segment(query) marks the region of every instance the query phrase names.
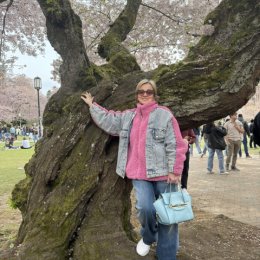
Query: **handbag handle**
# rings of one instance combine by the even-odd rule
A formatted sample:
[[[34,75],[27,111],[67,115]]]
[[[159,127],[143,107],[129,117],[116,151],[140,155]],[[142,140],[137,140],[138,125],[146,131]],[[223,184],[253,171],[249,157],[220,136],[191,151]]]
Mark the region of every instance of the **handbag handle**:
[[[184,204],[186,203],[183,193],[183,191],[182,191],[180,183],[174,185],[178,186],[177,187],[177,191],[181,191],[182,197]],[[171,188],[171,183],[168,183],[168,184],[165,189],[165,193],[169,184],[170,186],[170,202],[171,200],[171,193],[172,195]]]

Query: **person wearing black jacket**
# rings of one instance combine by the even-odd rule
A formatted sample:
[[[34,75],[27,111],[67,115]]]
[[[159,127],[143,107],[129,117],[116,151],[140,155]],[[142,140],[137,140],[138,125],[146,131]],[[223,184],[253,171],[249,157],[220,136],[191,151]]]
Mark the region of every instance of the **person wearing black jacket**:
[[[254,145],[254,148],[258,148],[256,147],[256,143],[254,141],[253,131],[254,125],[254,119],[251,119],[249,128],[250,134],[250,140],[249,145],[250,143],[250,148],[253,148]]]
[[[224,167],[224,160],[223,151],[221,150],[225,150],[226,144],[224,138],[224,137],[227,133],[226,129],[224,127],[220,126],[215,126],[214,122],[208,124],[206,124],[205,131],[205,132],[208,136],[208,153],[209,151],[207,170],[208,170],[207,174],[213,174],[213,165],[214,155],[216,151],[216,153],[218,158],[219,166],[219,174],[223,175],[224,174],[228,174]]]
[[[255,145],[256,143],[259,147],[260,145],[260,112],[257,112],[259,113],[255,116],[254,121],[253,134]]]

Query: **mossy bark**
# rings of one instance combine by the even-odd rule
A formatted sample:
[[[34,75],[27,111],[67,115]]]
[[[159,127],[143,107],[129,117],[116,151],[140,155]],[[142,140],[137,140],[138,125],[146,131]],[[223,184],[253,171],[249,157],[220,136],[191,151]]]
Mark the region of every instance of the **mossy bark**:
[[[126,5],[124,9],[115,21],[110,27],[110,28],[106,34],[102,39],[98,47],[98,52],[101,57],[106,59],[112,67],[115,67],[121,74],[125,74],[131,72],[141,70],[134,56],[130,54],[129,50],[125,47],[122,43],[126,38],[128,34],[134,26],[139,7],[141,3],[141,0],[128,0]]]
[[[108,136],[93,124],[87,107],[80,98],[80,94],[87,89],[95,96],[95,101],[110,109],[121,110],[135,106],[135,85],[143,78],[154,78],[159,86],[160,102],[173,110],[183,129],[200,125],[205,122],[225,116],[241,107],[253,94],[260,74],[259,65],[260,61],[259,4],[257,0],[224,0],[218,8],[206,18],[216,27],[213,36],[203,37],[197,46],[192,48],[187,58],[179,64],[167,66],[162,64],[155,70],[146,73],[137,69],[134,57],[131,64],[117,62],[116,53],[109,57],[109,63],[99,67],[88,62],[87,56],[82,54],[82,43],[73,45],[74,50],[67,50],[69,43],[61,47],[63,37],[74,40],[73,33],[80,35],[78,22],[73,26],[74,16],[68,1],[55,1],[52,6],[50,1],[39,0],[47,19],[48,36],[61,54],[64,64],[64,70],[61,90],[50,99],[44,114],[44,136],[37,145],[35,154],[26,167],[26,173],[31,182],[23,181],[17,185],[12,198],[23,213],[23,221],[20,227],[17,241],[20,245],[18,258],[22,260],[35,259],[61,260],[71,258],[80,260],[111,259],[137,259],[134,251],[135,237],[130,222],[130,196],[131,184],[126,180],[120,179],[115,173],[115,166],[117,158],[117,138]],[[78,57],[82,55],[78,62],[74,59],[75,69],[70,71],[69,56],[73,53]],[[123,51],[120,58],[124,59],[130,54]],[[53,5],[54,19],[49,13]],[[153,252],[146,260],[154,259]],[[70,89],[66,80],[73,82]],[[115,40],[119,42],[124,40],[124,36]],[[65,18],[61,12],[71,14]],[[60,34],[55,38],[56,30],[60,30]],[[66,52],[72,52],[67,56]],[[117,33],[124,31],[120,29]]]
[[[82,23],[78,15],[75,14],[71,7],[70,1],[65,0],[37,0],[46,18],[47,35],[50,42],[52,46],[55,50],[62,58],[63,62],[60,68],[62,91],[68,95],[79,86],[77,83],[81,75],[82,70],[90,66],[90,62],[87,56],[84,44],[82,30]]]

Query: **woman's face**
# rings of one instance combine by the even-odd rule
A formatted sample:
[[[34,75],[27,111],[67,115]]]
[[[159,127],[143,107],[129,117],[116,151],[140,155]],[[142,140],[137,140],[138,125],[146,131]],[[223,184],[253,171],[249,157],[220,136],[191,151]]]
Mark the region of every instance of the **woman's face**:
[[[155,100],[154,95],[154,91],[152,87],[149,83],[145,83],[138,89],[137,94],[137,99],[139,103],[143,105],[146,104],[147,104]]]

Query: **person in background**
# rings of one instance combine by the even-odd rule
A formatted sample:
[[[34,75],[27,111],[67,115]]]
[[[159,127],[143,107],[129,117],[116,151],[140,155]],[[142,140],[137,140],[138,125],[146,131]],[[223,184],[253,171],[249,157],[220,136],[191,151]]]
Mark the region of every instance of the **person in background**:
[[[184,162],[184,166],[181,177],[181,188],[187,190],[188,175],[189,171],[190,152],[189,148],[186,153],[186,160]],[[195,141],[196,137],[192,129],[189,129],[181,132],[183,138],[187,140],[189,145],[192,145]]]
[[[254,121],[253,134],[255,145],[256,143],[259,147],[260,145],[260,112],[257,112],[259,113],[255,116]]]
[[[16,137],[21,135],[21,131],[20,127],[17,127],[16,130]]]
[[[250,148],[257,148],[255,141],[254,143],[253,131],[254,123],[254,119],[251,119],[249,127],[250,135],[250,143],[249,141]]]
[[[21,147],[17,146],[14,146],[15,137],[12,135],[9,136],[11,137],[6,138],[5,143],[5,148],[15,150],[13,149],[18,149]]]
[[[11,136],[15,137],[13,138],[16,139],[17,139],[16,132],[16,130],[14,126],[11,126],[10,131]]]
[[[14,137],[11,136],[11,137],[6,138],[5,141],[5,148],[10,149],[14,148],[13,147],[14,141]]]
[[[244,133],[241,135],[242,141],[244,147],[244,151],[246,156],[246,158],[251,158],[251,156],[249,154],[248,149],[247,136],[250,137],[250,132],[249,127],[247,123],[244,119],[242,114],[240,114],[238,115],[238,119],[242,124],[244,129]],[[239,156],[242,157],[242,149],[240,148],[239,152]]]
[[[235,171],[239,171],[240,170],[236,167],[237,157],[238,152],[241,146],[241,136],[244,132],[243,126],[241,122],[237,120],[237,113],[235,113],[230,115],[230,120],[225,123],[224,126],[225,127],[227,131],[227,136],[226,134],[225,139],[227,146],[227,150],[226,167],[226,171],[230,170],[229,166],[232,158],[231,170]]]
[[[39,139],[38,127],[37,129],[37,127],[33,127],[32,132],[32,138],[35,144]]]
[[[222,150],[225,150],[226,144],[224,138],[227,134],[227,132],[225,128],[220,125],[221,126],[215,126],[214,122],[213,122],[206,124],[205,131],[205,132],[208,136],[208,150],[209,154],[208,159],[207,173],[209,174],[213,174],[213,167],[214,155],[216,151],[216,153],[218,158],[219,166],[219,174],[222,175],[227,174],[229,173],[225,171],[224,164],[224,158]]]
[[[155,209],[153,203],[159,196],[162,192],[176,191],[176,184],[180,181],[186,152],[188,147],[187,141],[183,139],[179,127],[178,122],[168,108],[158,105],[157,101],[157,88],[155,82],[145,79],[139,82],[136,87],[136,95],[137,107],[120,112],[109,111],[93,102],[93,98],[89,92],[83,93],[81,97],[85,103],[89,106],[89,110],[92,117],[97,126],[110,134],[119,136],[119,141],[118,158],[116,171],[119,176],[131,179],[136,196],[136,206],[138,213],[138,218],[141,224],[141,234],[142,238],[138,243],[136,247],[136,251],[138,255],[143,256],[148,255],[152,242],[157,242],[156,252],[158,260],[176,260],[176,256],[178,244],[178,225],[163,225],[157,222]]]
[[[205,156],[208,149],[208,144],[207,146],[208,138],[208,137],[206,133],[205,132],[206,124],[204,125],[203,126],[201,133],[201,139],[203,136],[204,140],[204,146],[201,156],[201,158],[203,158],[204,154]]]
[[[195,143],[198,154],[201,154],[202,153],[200,145],[199,141],[200,143],[200,129],[198,126],[197,128],[193,128],[193,131],[196,137]],[[193,155],[193,145],[191,145],[190,150],[191,155]]]
[[[25,136],[22,141],[22,144],[20,148],[23,149],[30,149],[31,148],[29,140],[25,139],[27,138]]]

